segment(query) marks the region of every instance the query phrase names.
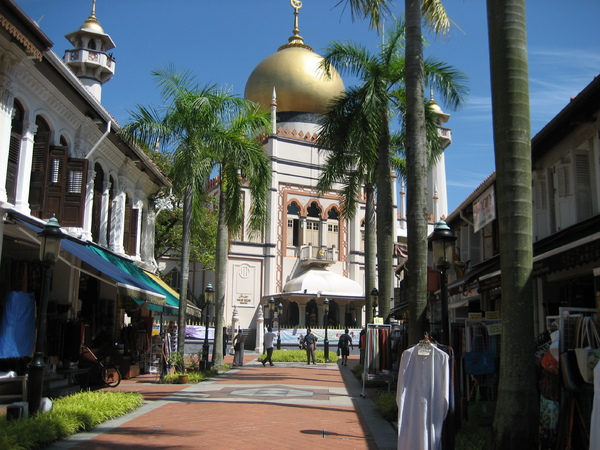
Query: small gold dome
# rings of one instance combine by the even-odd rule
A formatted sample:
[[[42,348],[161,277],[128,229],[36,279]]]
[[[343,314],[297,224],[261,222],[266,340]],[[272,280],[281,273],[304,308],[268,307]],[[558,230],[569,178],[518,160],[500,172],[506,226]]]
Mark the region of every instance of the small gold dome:
[[[264,59],[252,72],[246,84],[244,97],[261,105],[264,110],[268,110],[272,100],[273,88],[275,88],[277,108],[277,112],[300,112],[324,114],[327,107],[333,98],[341,94],[344,90],[344,84],[338,72],[333,67],[330,78],[320,66],[323,58],[303,45],[285,45],[277,52]]]
[[[83,24],[80,28],[80,30],[85,31],[91,31],[97,33],[105,34],[103,29],[98,21],[95,16],[90,16]]]

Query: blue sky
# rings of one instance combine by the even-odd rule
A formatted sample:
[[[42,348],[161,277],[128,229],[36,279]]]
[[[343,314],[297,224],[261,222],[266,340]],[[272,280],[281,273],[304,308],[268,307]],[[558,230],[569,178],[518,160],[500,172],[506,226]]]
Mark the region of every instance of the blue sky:
[[[201,84],[216,83],[242,96],[248,76],[257,64],[287,41],[293,30],[293,11],[288,0],[232,0],[228,1],[186,0],[97,0],[96,17],[117,46],[112,52],[117,60],[116,75],[103,88],[102,103],[121,124],[127,123],[128,113],[136,104],[155,105],[159,103],[159,91],[150,74],[152,70],[168,65],[191,70]],[[444,4],[450,17],[456,24],[444,41],[430,37],[424,53],[452,65],[467,75],[470,93],[461,111],[451,111],[436,97],[443,109],[452,115],[446,126],[452,129],[453,143],[446,151],[449,211],[453,211],[494,170],[486,7],[486,0],[445,0]],[[532,137],[600,73],[600,27],[600,0],[528,0],[527,7],[531,118]],[[299,21],[301,37],[319,53],[332,41],[353,41],[375,50],[381,39],[362,22],[352,22],[349,11],[335,6],[338,0],[304,0]],[[63,36],[79,28],[91,12],[91,0],[16,0],[17,4],[34,20],[54,43],[53,49],[60,57],[72,46]],[[394,10],[399,15],[403,14],[404,2],[400,0]]]

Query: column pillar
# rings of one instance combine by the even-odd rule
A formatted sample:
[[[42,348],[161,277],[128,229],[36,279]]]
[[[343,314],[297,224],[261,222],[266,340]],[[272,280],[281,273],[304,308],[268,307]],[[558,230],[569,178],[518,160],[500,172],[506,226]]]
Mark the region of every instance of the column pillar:
[[[7,202],[6,184],[8,160],[9,157],[12,122],[14,111],[14,96],[12,92],[12,84],[9,78],[5,75],[0,75],[0,202]]]
[[[16,209],[26,214],[30,214],[29,202],[28,202],[32,163],[33,153],[34,139],[38,126],[33,122],[29,121],[25,121],[24,126],[23,140],[21,144],[19,155],[19,159],[15,205]]]

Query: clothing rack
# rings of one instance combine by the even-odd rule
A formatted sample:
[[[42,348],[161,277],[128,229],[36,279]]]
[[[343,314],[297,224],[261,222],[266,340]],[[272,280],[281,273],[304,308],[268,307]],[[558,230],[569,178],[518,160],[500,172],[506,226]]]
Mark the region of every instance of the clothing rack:
[[[395,379],[391,370],[391,324],[368,324],[366,330],[366,337],[364,365],[362,378],[363,382],[361,397],[366,398],[365,387],[366,381],[385,381],[388,385],[388,392],[391,391],[391,382]]]

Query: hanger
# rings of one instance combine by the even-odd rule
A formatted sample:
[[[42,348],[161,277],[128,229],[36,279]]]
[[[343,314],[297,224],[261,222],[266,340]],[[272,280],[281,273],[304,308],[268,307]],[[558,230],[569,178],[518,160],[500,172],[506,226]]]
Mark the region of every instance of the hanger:
[[[417,345],[418,347],[417,352],[418,350],[418,355],[421,355],[426,356],[430,354],[432,350],[432,342],[431,340],[428,332],[425,332],[424,339],[420,340],[418,344]]]

